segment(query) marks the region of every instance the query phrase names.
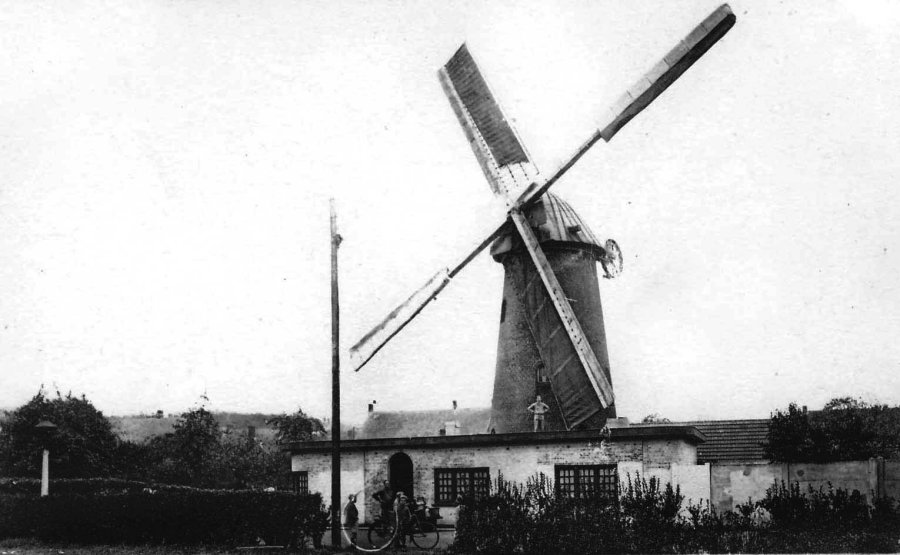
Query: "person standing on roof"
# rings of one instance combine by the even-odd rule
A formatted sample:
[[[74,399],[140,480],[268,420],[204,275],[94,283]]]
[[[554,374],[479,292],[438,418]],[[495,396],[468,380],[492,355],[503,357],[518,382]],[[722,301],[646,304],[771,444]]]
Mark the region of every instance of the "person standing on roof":
[[[541,395],[536,395],[536,401],[529,406],[527,410],[533,413],[534,417],[534,430],[535,432],[544,430],[544,421],[545,415],[549,410],[549,406],[542,402]]]

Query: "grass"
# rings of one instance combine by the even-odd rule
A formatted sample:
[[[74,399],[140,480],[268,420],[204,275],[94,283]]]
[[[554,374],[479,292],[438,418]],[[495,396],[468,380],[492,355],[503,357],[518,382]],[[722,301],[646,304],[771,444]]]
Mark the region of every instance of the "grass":
[[[250,555],[277,553],[285,553],[284,549],[236,549],[203,547],[154,546],[150,545],[136,546],[123,545],[119,546],[101,545],[74,545],[49,543],[27,538],[0,539],[0,555],[211,555],[224,553]],[[337,552],[327,548],[303,550],[302,553],[314,555],[332,555],[336,553],[358,553],[353,550],[346,550]],[[404,555],[437,554],[447,553],[446,550],[424,551],[411,548],[407,551],[397,552],[389,550],[384,552],[388,554],[400,553]]]
[[[7,539],[0,541],[0,555],[122,555],[210,555],[222,553],[238,553],[242,551],[224,549],[188,547],[183,548],[155,546],[139,546],[73,545],[48,543],[30,539]]]
[[[223,547],[200,547],[190,546],[186,547],[172,546],[138,545],[76,545],[48,542],[27,538],[0,539],[0,555],[211,555],[225,553],[250,555],[274,553],[285,553],[285,549],[277,548],[231,549]],[[329,549],[311,550],[302,551],[307,554],[333,554]]]

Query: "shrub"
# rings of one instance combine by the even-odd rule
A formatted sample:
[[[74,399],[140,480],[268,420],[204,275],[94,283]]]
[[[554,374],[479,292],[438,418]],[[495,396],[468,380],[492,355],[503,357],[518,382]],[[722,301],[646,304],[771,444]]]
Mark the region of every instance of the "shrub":
[[[501,477],[493,484],[488,495],[466,501],[460,508],[454,549],[467,553],[609,553],[850,552],[895,551],[900,533],[900,510],[892,500],[878,500],[871,508],[859,493],[828,487],[802,493],[798,485],[773,484],[763,499],[742,504],[733,511],[718,513],[706,503],[686,506],[679,488],[640,476],[628,477],[617,498],[612,500],[594,494],[573,499],[554,490],[552,482],[542,475],[536,475],[522,485],[507,482]]]
[[[0,493],[0,537],[34,537],[43,540],[82,543],[212,545],[249,545],[258,537],[266,538],[268,542],[295,543],[309,537],[318,538],[324,533],[327,517],[319,494],[303,495],[281,492],[218,490],[201,490],[187,487],[145,488],[135,490],[136,484],[126,482],[104,492],[87,492],[94,484],[73,484],[71,492],[55,494],[44,498],[16,493]],[[74,492],[81,485],[85,492]]]

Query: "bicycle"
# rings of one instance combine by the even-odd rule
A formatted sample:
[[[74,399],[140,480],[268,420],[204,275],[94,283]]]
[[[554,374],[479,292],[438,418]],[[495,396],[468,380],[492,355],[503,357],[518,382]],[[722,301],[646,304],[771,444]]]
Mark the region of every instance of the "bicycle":
[[[375,517],[372,523],[369,527],[367,535],[368,540],[373,549],[380,550],[387,546],[394,541],[397,532],[395,522],[393,519],[386,521],[379,517]]]
[[[435,548],[439,541],[439,530],[437,524],[438,517],[426,516],[425,511],[421,510],[413,513],[412,517],[408,526],[406,533],[417,547],[430,550]]]

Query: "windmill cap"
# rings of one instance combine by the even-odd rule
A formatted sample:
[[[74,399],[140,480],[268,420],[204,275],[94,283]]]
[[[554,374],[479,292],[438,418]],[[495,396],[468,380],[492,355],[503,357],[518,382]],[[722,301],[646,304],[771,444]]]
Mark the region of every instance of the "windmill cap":
[[[540,244],[555,243],[586,250],[591,253],[594,259],[599,261],[605,252],[603,247],[589,227],[566,201],[549,192],[527,210],[526,215]],[[491,247],[491,255],[497,261],[502,261],[505,254],[524,249],[519,234],[512,229],[495,240]]]

